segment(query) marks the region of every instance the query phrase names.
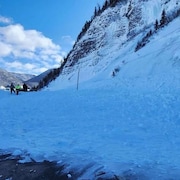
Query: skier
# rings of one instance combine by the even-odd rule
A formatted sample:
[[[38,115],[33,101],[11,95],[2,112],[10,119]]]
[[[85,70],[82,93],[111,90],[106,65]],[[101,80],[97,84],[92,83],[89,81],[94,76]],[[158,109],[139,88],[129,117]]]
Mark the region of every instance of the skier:
[[[13,83],[11,83],[10,88],[11,95],[13,91],[15,94],[15,87]]]

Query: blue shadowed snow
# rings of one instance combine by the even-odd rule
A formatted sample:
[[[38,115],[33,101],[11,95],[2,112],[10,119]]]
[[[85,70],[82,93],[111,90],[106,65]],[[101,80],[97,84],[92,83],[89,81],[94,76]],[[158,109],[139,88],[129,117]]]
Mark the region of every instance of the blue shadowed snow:
[[[173,175],[176,179],[175,175],[180,169],[179,159],[180,151],[180,125],[179,121],[180,117],[179,109],[180,101],[179,93],[170,94],[152,93],[132,93],[119,90],[98,89],[74,91],[70,89],[58,91],[45,91],[33,93],[22,93],[18,96],[12,95],[8,92],[0,91],[1,103],[0,101],[1,123],[0,137],[2,137],[0,144],[1,149],[12,151],[16,153],[19,148],[22,153],[27,151],[35,159],[40,161],[45,159],[52,160],[56,160],[62,163],[66,163],[70,165],[69,169],[77,168],[80,172],[86,165],[91,164],[90,169],[83,175],[87,177],[100,167],[100,171],[110,172],[121,175],[126,171],[130,171],[148,177],[157,177],[161,178]]]

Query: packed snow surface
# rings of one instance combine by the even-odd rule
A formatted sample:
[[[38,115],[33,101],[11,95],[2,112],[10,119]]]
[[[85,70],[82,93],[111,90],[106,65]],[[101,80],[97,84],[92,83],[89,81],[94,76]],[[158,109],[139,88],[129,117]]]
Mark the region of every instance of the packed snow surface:
[[[20,93],[19,95],[11,94],[7,91],[0,91],[0,135],[1,139],[0,144],[1,153],[11,152],[15,155],[20,155],[24,157],[24,161],[30,160],[30,157],[38,161],[49,160],[56,160],[60,164],[66,164],[65,172],[77,171],[80,175],[79,179],[92,179],[112,177],[117,178],[124,177],[132,180],[137,179],[144,180],[148,179],[157,180],[171,179],[176,180],[180,180],[180,75],[180,56],[179,51],[180,43],[179,39],[180,35],[180,28],[179,30],[180,19],[177,19],[167,27],[155,35],[146,46],[136,53],[134,53],[134,40],[128,44],[121,50],[114,49],[108,54],[108,47],[100,52],[103,59],[97,66],[91,67],[81,65],[78,90],[76,88],[78,70],[70,74],[68,82],[65,75],[60,77],[47,88],[39,92]],[[115,68],[119,68],[114,77],[110,76]],[[96,55],[92,53],[88,58],[92,58]]]
[[[0,91],[0,106],[1,118],[0,135],[1,139],[0,144],[0,148],[17,154],[29,154],[35,159],[40,161],[45,159],[52,160],[56,160],[62,163],[69,164],[70,168],[75,168],[79,171],[87,166],[87,171],[83,176],[90,177],[99,168],[104,171],[120,174],[124,171],[131,171],[131,173],[139,173],[145,176],[159,179],[173,175],[173,179],[180,179],[180,165],[179,161],[180,155],[180,114],[179,110],[180,100],[179,91],[172,94],[167,93],[163,94],[159,92],[155,93],[142,93],[124,92],[119,89],[107,89],[89,89],[76,91],[71,89],[51,92],[52,91],[46,91],[31,93],[21,93],[17,96],[6,91]]]

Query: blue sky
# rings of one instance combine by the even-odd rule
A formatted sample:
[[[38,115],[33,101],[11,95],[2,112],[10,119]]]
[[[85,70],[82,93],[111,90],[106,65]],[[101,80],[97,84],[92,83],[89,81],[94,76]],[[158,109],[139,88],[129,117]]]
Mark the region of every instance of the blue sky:
[[[95,6],[99,5],[102,6],[104,0],[68,0],[64,1],[60,0],[20,0],[16,1],[8,0],[0,0],[0,67],[9,71],[24,73],[38,74],[50,68],[58,66],[62,58],[68,53],[86,21],[90,19],[94,12]]]

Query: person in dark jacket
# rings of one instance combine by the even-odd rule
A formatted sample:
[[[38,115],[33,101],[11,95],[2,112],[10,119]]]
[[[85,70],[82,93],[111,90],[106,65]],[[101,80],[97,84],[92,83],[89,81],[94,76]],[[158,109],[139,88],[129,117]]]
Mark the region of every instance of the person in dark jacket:
[[[15,94],[15,87],[13,83],[11,83],[10,88],[11,95],[13,91]]]
[[[23,90],[26,91],[27,91],[28,87],[24,82],[23,86]]]

